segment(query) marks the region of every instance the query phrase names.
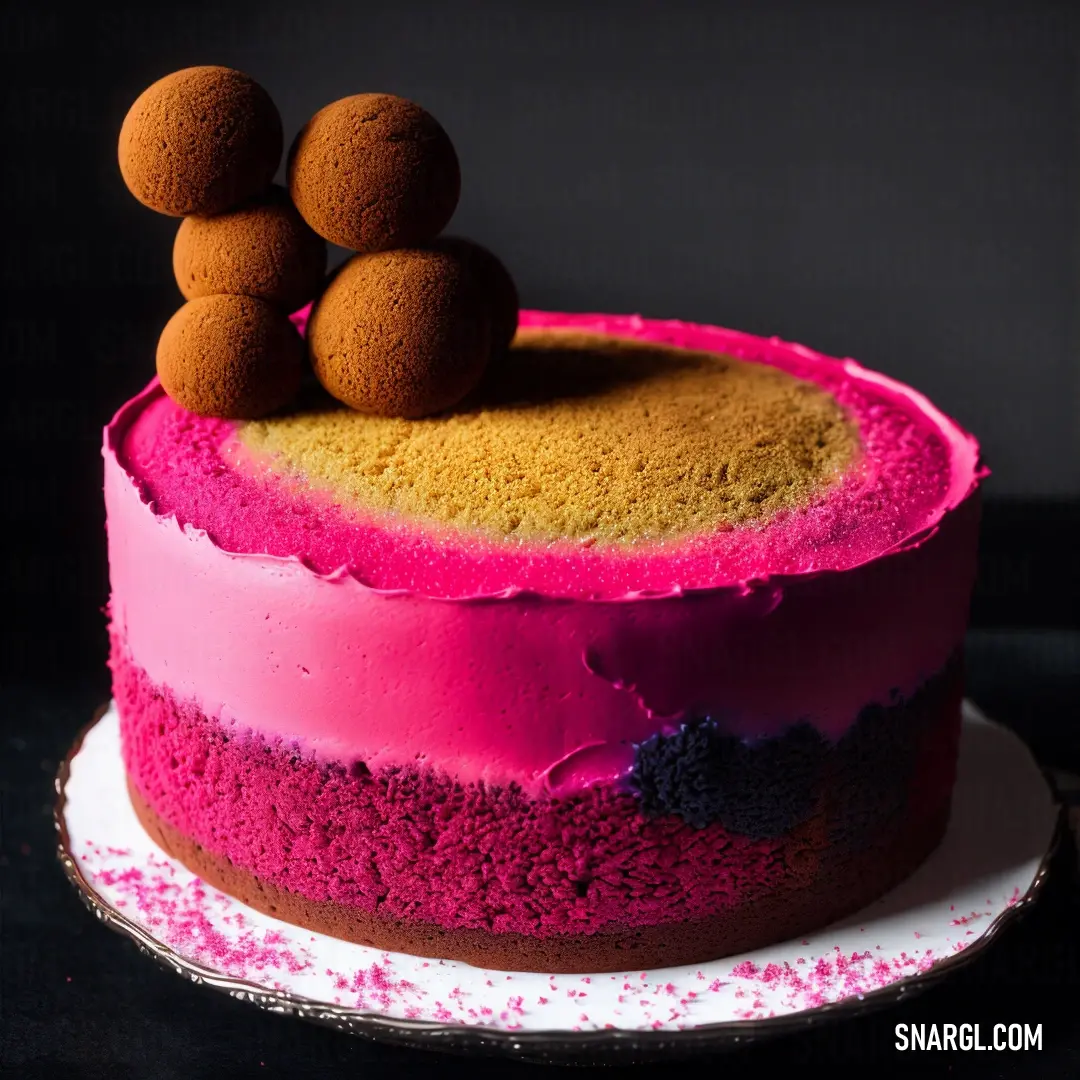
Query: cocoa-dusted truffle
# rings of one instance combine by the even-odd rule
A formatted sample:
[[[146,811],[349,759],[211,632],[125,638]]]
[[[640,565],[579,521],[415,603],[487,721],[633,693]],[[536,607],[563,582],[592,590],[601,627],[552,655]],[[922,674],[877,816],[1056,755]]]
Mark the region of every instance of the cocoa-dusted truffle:
[[[163,329],[157,348],[157,372],[165,392],[178,404],[199,415],[235,419],[254,419],[267,415],[288,402],[298,390],[304,365],[303,341],[288,317],[266,301],[245,296],[219,294],[192,299],[176,312]]]
[[[435,243],[435,247],[449,252],[464,262],[477,287],[483,294],[490,313],[492,345],[496,348],[507,348],[517,332],[519,318],[519,297],[514,280],[505,266],[490,250],[468,239],[461,237],[441,237]]]
[[[401,249],[352,257],[337,274],[313,309],[307,330],[308,350],[317,377],[332,395],[356,410],[376,415],[416,418],[442,411],[458,403],[480,379],[490,353],[490,316],[480,300],[462,260],[445,251],[425,249]]]
[[[456,208],[460,191],[460,171],[457,156],[449,137],[435,119],[418,105],[394,95],[373,93],[346,97],[319,110],[299,133],[290,150],[288,169],[289,193],[303,217],[315,231],[329,241],[362,253],[420,245],[432,240],[444,228]]]
[[[327,243],[306,225],[282,188],[274,185],[268,193],[238,208],[212,217],[190,216],[181,223],[174,242],[173,266],[178,286],[186,299],[221,293],[246,295],[264,299],[290,312],[299,309],[320,291],[326,267]]]
[[[227,210],[264,191],[279,165],[284,141],[279,113],[266,91],[246,74],[221,66],[198,66],[177,71],[155,82],[137,98],[124,120],[119,137],[119,163],[123,179],[134,196],[145,205],[168,216],[209,215]]]

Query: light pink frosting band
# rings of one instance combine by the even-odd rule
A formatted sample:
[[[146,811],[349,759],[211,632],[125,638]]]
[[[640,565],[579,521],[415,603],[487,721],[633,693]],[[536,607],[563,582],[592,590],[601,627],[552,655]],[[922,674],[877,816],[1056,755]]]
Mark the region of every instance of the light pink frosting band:
[[[829,360],[801,347],[685,324],[526,312],[523,324],[574,326],[718,351],[747,351],[825,384],[852,384],[910,412],[943,446],[947,469],[933,497],[876,551],[859,548],[806,572],[732,577],[756,543],[756,561],[767,558],[768,528],[750,531],[744,550],[712,561],[716,584],[702,587],[700,559],[685,590],[676,584],[655,595],[588,589],[588,573],[603,553],[584,556],[566,590],[524,553],[521,583],[484,596],[458,588],[455,598],[436,598],[414,588],[375,588],[352,567],[322,572],[301,558],[225,550],[194,523],[156,512],[124,457],[124,440],[162,393],[155,383],[121,409],[107,429],[104,453],[113,630],[150,680],[225,722],[291,741],[321,758],[379,766],[422,761],[466,781],[516,782],[532,793],[563,792],[626,775],[636,743],[695,714],[708,713],[746,738],[774,734],[803,719],[837,738],[866,704],[911,691],[944,665],[963,640],[975,563],[980,470],[975,442],[914,391],[848,362]]]

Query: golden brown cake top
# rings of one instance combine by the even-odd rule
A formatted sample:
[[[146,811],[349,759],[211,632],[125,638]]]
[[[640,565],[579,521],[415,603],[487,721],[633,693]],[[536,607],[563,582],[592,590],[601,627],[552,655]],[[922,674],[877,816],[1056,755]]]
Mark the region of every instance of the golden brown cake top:
[[[522,330],[505,362],[492,366],[480,390],[452,413],[416,420],[367,416],[316,396],[289,415],[246,423],[240,430],[241,442],[258,455],[269,455],[276,471],[301,476],[314,488],[327,490],[359,510],[377,510],[523,540],[578,539],[624,542],[706,532],[766,518],[781,509],[801,505],[838,476],[858,451],[858,433],[834,399],[821,388],[773,367],[655,344],[559,330]]]

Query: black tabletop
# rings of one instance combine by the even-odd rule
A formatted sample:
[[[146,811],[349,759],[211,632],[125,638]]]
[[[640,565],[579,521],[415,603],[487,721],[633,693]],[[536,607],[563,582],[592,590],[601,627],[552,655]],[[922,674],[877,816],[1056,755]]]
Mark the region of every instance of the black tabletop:
[[[0,1068],[19,1078],[92,1077],[194,1080],[199,1077],[409,1076],[459,1072],[477,1076],[535,1073],[538,1067],[494,1059],[463,1059],[376,1044],[260,1010],[186,981],[139,954],[133,944],[94,921],[56,863],[52,818],[53,776],[73,737],[108,691],[104,677],[76,685],[10,684],[1,691],[5,731],[0,767],[3,902],[0,940]],[[1080,1075],[1080,901],[1075,836],[1067,832],[1039,902],[978,959],[909,1002],[698,1062],[693,1067],[733,1068],[748,1076],[812,1065],[873,1064],[896,1070],[955,1076],[1067,1077]],[[1046,766],[1080,773],[1075,737],[1058,720],[1076,711],[1074,695],[1080,670],[1080,635],[1067,631],[997,631],[974,632],[969,640],[969,693],[988,713],[1019,730]],[[979,1023],[985,1032],[997,1023],[1041,1025],[1042,1050],[1017,1053],[898,1051],[895,1028],[900,1023]]]

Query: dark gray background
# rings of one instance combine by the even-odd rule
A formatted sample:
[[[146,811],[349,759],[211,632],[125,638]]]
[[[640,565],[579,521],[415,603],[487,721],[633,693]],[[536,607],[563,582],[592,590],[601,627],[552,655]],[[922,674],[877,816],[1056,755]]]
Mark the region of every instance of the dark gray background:
[[[463,196],[451,228],[486,242],[506,258],[528,305],[695,319],[799,340],[828,352],[855,357],[917,385],[983,439],[997,494],[1080,495],[1080,347],[1075,310],[1080,279],[1080,169],[1078,165],[1076,7],[1062,4],[760,2],[568,3],[314,3],[259,6],[258,13],[192,17],[184,8],[100,21],[95,34],[105,63],[108,97],[100,149],[109,151],[126,107],[146,83],[180,65],[212,61],[245,69],[265,85],[281,109],[289,139],[318,107],[347,94],[380,89],[412,97],[438,116],[457,144],[463,167]],[[130,200],[103,153],[104,210],[121,233],[136,240],[141,270],[169,284],[165,234],[174,230]]]
[[[455,140],[464,169],[463,197],[450,229],[490,245],[513,269],[526,306],[621,312],[706,321],[791,339],[864,362],[916,385],[981,438],[991,469],[975,620],[1062,625],[1078,590],[1074,535],[1080,524],[1080,174],[1080,3],[963,3],[658,0],[652,3],[501,0],[195,3],[4,6],[0,18],[3,244],[0,328],[3,585],[12,616],[0,627],[0,667],[4,672],[103,671],[107,585],[99,452],[102,424],[153,375],[156,337],[181,300],[170,270],[175,222],[139,206],[123,186],[115,159],[118,130],[131,101],[152,81],[179,67],[214,62],[246,69],[276,98],[290,139],[316,109],[349,93],[382,89],[411,97],[435,113]],[[1046,566],[1056,567],[1054,589],[1041,587]]]

